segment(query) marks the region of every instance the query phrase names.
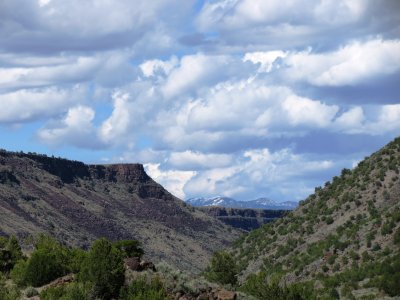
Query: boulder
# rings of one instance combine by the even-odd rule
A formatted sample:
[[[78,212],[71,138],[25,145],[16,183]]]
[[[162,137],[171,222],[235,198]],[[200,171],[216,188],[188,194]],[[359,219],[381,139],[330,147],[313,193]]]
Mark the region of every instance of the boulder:
[[[124,265],[126,269],[134,271],[141,271],[141,265],[140,258],[138,257],[130,257],[132,258],[128,258],[124,259]]]
[[[151,270],[155,272],[156,270],[155,266],[151,261],[147,261],[145,260],[140,262],[140,266],[141,270]]]
[[[218,292],[217,296],[217,300],[236,300],[236,293],[231,291],[223,290],[222,290]]]

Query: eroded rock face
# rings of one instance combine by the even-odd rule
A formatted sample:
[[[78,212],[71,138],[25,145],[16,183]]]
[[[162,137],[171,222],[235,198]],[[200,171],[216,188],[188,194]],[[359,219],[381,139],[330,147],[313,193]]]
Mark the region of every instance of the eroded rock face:
[[[135,182],[142,183],[152,180],[146,173],[142,164],[112,164],[110,165],[90,165],[89,167],[90,173],[93,178],[99,179],[103,179],[114,182],[119,182],[130,183]]]

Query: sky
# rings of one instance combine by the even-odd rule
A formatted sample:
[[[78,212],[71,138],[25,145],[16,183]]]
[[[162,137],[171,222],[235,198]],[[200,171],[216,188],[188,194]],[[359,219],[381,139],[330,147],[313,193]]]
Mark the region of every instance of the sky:
[[[278,201],[301,200],[345,168],[353,168],[361,160],[389,142],[400,133],[400,0],[202,0],[157,0],[147,1],[125,0],[0,0],[0,147],[8,150],[43,153],[91,163],[143,163],[150,176],[180,198],[223,195],[244,201],[264,196]]]

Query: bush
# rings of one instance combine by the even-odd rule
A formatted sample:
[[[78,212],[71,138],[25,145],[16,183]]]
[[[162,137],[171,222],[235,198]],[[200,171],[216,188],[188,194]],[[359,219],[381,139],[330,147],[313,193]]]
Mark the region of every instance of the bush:
[[[14,236],[13,236],[8,239],[3,237],[1,237],[0,242],[0,272],[9,272],[14,266],[17,262],[18,260],[22,259],[23,255],[21,249],[21,248],[17,240]]]
[[[63,247],[55,240],[45,235],[39,237],[35,250],[27,261],[19,260],[12,271],[11,276],[17,284],[22,286],[29,285],[36,287],[41,286],[49,282],[70,272],[69,263],[69,253],[67,248]]]
[[[26,297],[30,298],[35,296],[39,295],[39,293],[36,289],[32,287],[28,287],[25,292]]]
[[[104,299],[109,299],[118,296],[119,291],[124,282],[124,270],[122,256],[121,252],[116,248],[107,240],[103,238],[98,240],[93,243],[92,247],[83,263],[78,277],[79,281],[88,283],[92,285],[94,296],[100,297]]]
[[[230,253],[223,251],[215,252],[211,260],[210,264],[207,268],[205,273],[205,277],[209,280],[215,282],[223,284],[229,284],[234,285],[238,282],[236,277],[238,270],[238,268],[234,260],[234,259]]]
[[[330,225],[331,224],[334,222],[334,219],[330,216],[326,218],[326,224]]]
[[[25,281],[26,283],[35,287],[41,286],[52,281],[53,280],[66,274],[66,270],[59,261],[56,253],[49,253],[43,249],[34,251],[29,261],[28,260],[25,272]]]
[[[43,291],[40,295],[40,299],[43,300],[58,300],[62,298],[65,292],[65,288],[62,286],[58,287],[51,287]]]
[[[72,250],[71,248],[69,255],[68,268],[71,272],[76,274],[80,272],[82,263],[86,258],[87,254],[87,252],[81,249],[77,248],[73,248]]]
[[[300,284],[295,284],[288,286],[281,287],[276,279],[271,282],[266,281],[267,276],[265,272],[261,272],[257,274],[253,274],[248,277],[246,281],[241,288],[242,291],[259,299],[263,300],[267,299],[274,300],[291,300],[295,299],[297,300],[308,299],[306,300],[316,299],[316,296],[314,295],[312,282],[303,282]]]
[[[80,300],[95,299],[91,295],[91,290],[90,286],[79,283],[72,283],[66,286],[51,287],[45,290],[39,295],[42,300]]]
[[[165,287],[161,281],[158,277],[150,279],[149,282],[145,277],[141,277],[131,283],[128,287],[122,288],[120,293],[119,300],[140,300],[145,299],[158,300],[162,300],[169,299]]]
[[[400,228],[398,228],[395,233],[393,237],[394,241],[395,244],[400,245]]]
[[[140,249],[140,244],[138,241],[134,240],[122,240],[114,243],[115,247],[120,250],[124,258],[131,257],[141,257],[144,253],[143,249],[141,247]]]
[[[0,272],[0,299],[3,300],[17,300],[21,298],[20,292],[16,286],[12,285],[13,286],[6,285],[5,278]]]
[[[19,260],[15,265],[10,274],[13,281],[13,282],[19,286],[23,286],[27,285],[26,281],[26,277],[27,261],[23,260]]]

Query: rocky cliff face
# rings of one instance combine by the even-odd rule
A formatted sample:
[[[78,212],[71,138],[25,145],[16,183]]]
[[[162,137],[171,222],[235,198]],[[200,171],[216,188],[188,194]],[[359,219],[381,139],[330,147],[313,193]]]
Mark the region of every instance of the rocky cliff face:
[[[33,154],[13,153],[1,150],[0,155],[0,235],[17,235],[20,239],[41,233],[48,233],[67,244],[88,247],[93,240],[103,236],[112,240],[125,239],[136,239],[141,241],[147,254],[157,260],[165,260],[177,267],[199,272],[205,266],[209,257],[212,252],[227,245],[238,236],[238,232],[219,221],[188,205],[172,195],[148,176],[140,164],[88,165],[79,162]]]
[[[265,224],[282,217],[290,211],[280,210],[273,210],[251,209],[228,208],[222,207],[199,207],[199,209],[209,215],[214,217],[227,224],[233,227],[247,231],[250,231],[258,228]]]

